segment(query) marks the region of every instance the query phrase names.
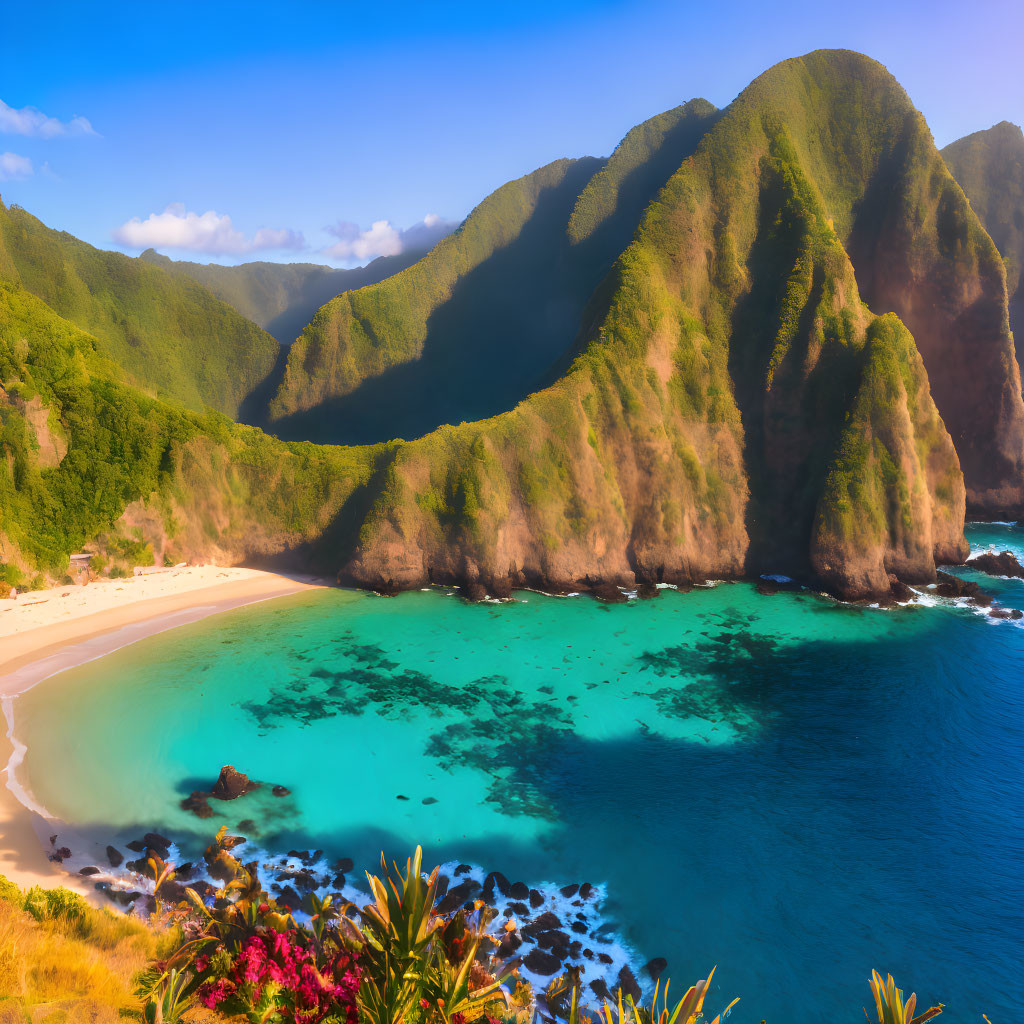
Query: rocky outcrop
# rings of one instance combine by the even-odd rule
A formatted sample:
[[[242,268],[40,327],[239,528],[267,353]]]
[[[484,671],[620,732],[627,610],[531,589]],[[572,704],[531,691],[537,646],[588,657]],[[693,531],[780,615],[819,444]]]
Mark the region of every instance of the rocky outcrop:
[[[221,768],[218,778],[210,791],[194,791],[180,802],[181,808],[192,813],[201,818],[209,818],[215,813],[209,803],[210,798],[228,802],[237,799],[259,788],[260,784],[252,781],[244,774],[238,771],[230,764]],[[284,794],[274,795],[287,795],[287,789]]]
[[[967,565],[989,575],[1020,578],[1024,579],[1024,568],[1013,553],[1009,551],[1004,551],[1000,553],[988,552],[973,556],[968,560]]]

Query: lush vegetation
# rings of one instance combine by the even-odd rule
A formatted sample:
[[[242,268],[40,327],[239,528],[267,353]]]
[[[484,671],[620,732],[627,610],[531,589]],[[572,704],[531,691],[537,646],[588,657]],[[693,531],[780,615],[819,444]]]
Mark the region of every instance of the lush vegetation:
[[[70,1024],[86,1019],[101,1024],[127,1018],[155,1024],[198,1024],[222,1020],[264,1024],[522,1024],[537,1014],[572,1024],[720,1024],[738,1000],[733,998],[713,1019],[704,1009],[714,970],[672,1003],[659,982],[643,1004],[617,987],[614,1006],[589,1007],[582,1002],[579,977],[563,973],[539,992],[519,977],[517,964],[498,957],[501,936],[516,923],[495,921],[495,911],[480,900],[446,915],[438,911],[438,868],[425,875],[419,848],[402,871],[381,859],[381,876],[367,875],[371,895],[363,907],[310,894],[298,917],[259,887],[254,864],[243,865],[230,852],[236,841],[221,829],[206,858],[225,883],[208,901],[176,882],[173,868],[150,850],[149,865],[161,905],[148,924],[91,907],[66,889],[22,891],[0,876],[0,1012],[9,1023]],[[870,983],[878,1024],[922,1024],[943,1012],[940,1004],[916,1016],[916,994],[905,999],[893,980],[872,972]]]
[[[115,362],[133,383],[159,397],[174,400],[198,411],[208,406],[235,417],[245,398],[267,378],[275,366],[279,347],[275,340],[205,289],[186,277],[177,277],[154,265],[113,252],[99,251],[68,234],[51,230],[24,210],[0,204],[0,279],[21,285],[70,322],[95,338],[98,352]]]
[[[313,264],[254,262],[231,266],[172,260],[149,249],[138,258],[162,268],[171,274],[195,281],[284,344],[290,344],[303,330],[319,308],[339,293],[374,284],[404,269],[420,257],[423,252],[410,252],[395,256],[378,258],[366,266],[348,270]]]
[[[965,490],[959,467],[973,442],[948,434],[934,376],[952,388],[951,366],[968,345],[981,382],[969,406],[1002,495],[1012,497],[1024,417],[1006,323],[1000,257],[934,148],[923,120],[885,68],[855,53],[828,50],[781,64],[762,75],[721,114],[698,100],[631,131],[608,161],[560,161],[499,189],[424,259],[384,282],[340,295],[323,307],[293,349],[275,405],[276,428],[306,437],[318,425],[378,444],[346,448],[284,443],[210,413],[193,414],[140,392],[98,339],[82,333],[13,283],[0,310],[3,546],[0,558],[24,572],[57,571],[68,551],[102,536],[150,546],[155,560],[203,555],[249,560],[281,556],[381,590],[443,581],[497,594],[523,584],[556,587],[667,582],[775,571],[814,580],[847,597],[882,596],[892,574],[927,580],[936,561],[960,558]],[[914,337],[912,324],[878,312],[901,305],[914,316],[976,292],[983,299]],[[968,313],[978,332],[955,328]]]
[[[237,426],[215,413],[195,414],[152,398],[127,383],[116,366],[100,354],[98,342],[63,319],[25,289],[0,278],[0,554],[9,582],[21,586],[41,570],[59,579],[66,571],[69,554],[94,541],[122,569],[163,557],[192,558],[216,548],[228,554],[265,547],[269,550],[318,535],[346,496],[367,477],[374,453],[284,445],[252,428]],[[137,523],[123,520],[126,508],[137,506]]]

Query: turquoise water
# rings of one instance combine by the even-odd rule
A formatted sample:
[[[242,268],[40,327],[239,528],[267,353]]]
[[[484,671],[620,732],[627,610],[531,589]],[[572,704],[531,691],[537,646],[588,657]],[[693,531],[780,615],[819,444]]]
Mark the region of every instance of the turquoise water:
[[[734,1022],[790,1022],[859,1014],[871,967],[891,970],[905,988],[948,1005],[947,1020],[1011,1022],[1024,992],[1024,627],[946,604],[886,611],[842,606],[807,593],[759,594],[739,583],[616,606],[523,593],[515,603],[470,605],[436,590],[389,598],[327,590],[243,609],[157,636],[46,682],[16,701],[16,729],[29,748],[23,775],[40,804],[106,842],[157,827],[192,854],[221,825],[252,819],[245,833],[266,849],[319,848],[370,867],[382,849],[401,857],[418,841],[435,861],[465,861],[534,884],[590,881],[607,887],[603,914],[641,962],[664,955],[678,984],[719,965],[720,996],[741,995]],[[201,822],[176,806],[189,789],[208,786],[224,762],[293,792],[282,800],[261,791]],[[971,546],[1024,549],[1024,529],[989,525],[970,529]],[[959,570],[1011,606],[1024,607],[1024,584]]]

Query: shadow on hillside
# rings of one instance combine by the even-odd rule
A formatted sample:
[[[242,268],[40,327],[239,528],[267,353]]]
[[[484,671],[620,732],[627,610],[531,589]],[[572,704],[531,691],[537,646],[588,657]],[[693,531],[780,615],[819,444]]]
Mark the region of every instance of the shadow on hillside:
[[[354,392],[276,422],[271,429],[284,439],[364,445],[396,438],[415,439],[443,424],[480,420],[508,410],[531,393],[547,386],[561,376],[604,311],[600,300],[588,309],[592,295],[633,235],[645,208],[706,132],[716,115],[686,120],[668,134],[659,150],[620,184],[616,209],[589,238],[574,247],[567,236],[567,226],[580,192],[603,164],[595,158],[578,159],[560,184],[546,190],[517,238],[460,279],[448,300],[430,316],[422,356],[363,382]]]

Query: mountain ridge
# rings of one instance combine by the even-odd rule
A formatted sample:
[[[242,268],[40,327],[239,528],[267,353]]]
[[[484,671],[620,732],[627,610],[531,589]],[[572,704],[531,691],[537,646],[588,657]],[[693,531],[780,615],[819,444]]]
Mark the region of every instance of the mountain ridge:
[[[522,373],[504,393],[512,399],[483,419],[436,425],[415,439],[342,447],[276,439],[225,419],[147,406],[156,468],[123,493],[130,521],[168,558],[206,549],[230,560],[312,568],[382,592],[437,583],[460,585],[473,597],[530,585],[559,592],[783,573],[846,598],[886,598],[894,578],[919,583],[935,579],[935,566],[965,558],[964,510],[1019,507],[1024,419],[1002,259],[936,149],[922,117],[884,66],[852,51],[818,51],[769,68],[722,112],[696,102],[687,131],[672,132],[687,104],[635,128],[620,161],[560,161],[503,187],[425,258],[383,284],[341,294],[323,308],[291,351],[282,392],[310,411],[330,397],[343,403],[369,382],[424,365],[433,299],[472,285],[454,308],[486,310],[509,267],[517,267],[522,320],[512,319],[506,343],[567,277],[583,267],[571,312],[532,354],[531,373],[554,359],[540,390],[524,388]],[[618,210],[631,179],[648,196],[636,223],[615,223],[615,240],[594,249],[592,262],[574,263],[573,249],[600,234],[609,217],[573,215],[607,193]],[[7,446],[43,484],[66,467],[42,465],[44,445],[26,446],[28,389],[5,407]],[[538,226],[541,247],[515,245],[547,187],[557,199],[557,213]],[[0,383],[31,374],[17,325],[4,334],[10,368]],[[656,154],[668,163],[667,137],[680,161],[658,188],[633,174]],[[96,341],[75,334],[76,357],[94,365]],[[46,398],[48,384],[35,389],[62,426],[67,406]],[[536,251],[553,261],[531,276]],[[501,273],[472,277],[471,261]],[[488,320],[478,317],[453,354]],[[278,405],[278,421],[296,413]]]

